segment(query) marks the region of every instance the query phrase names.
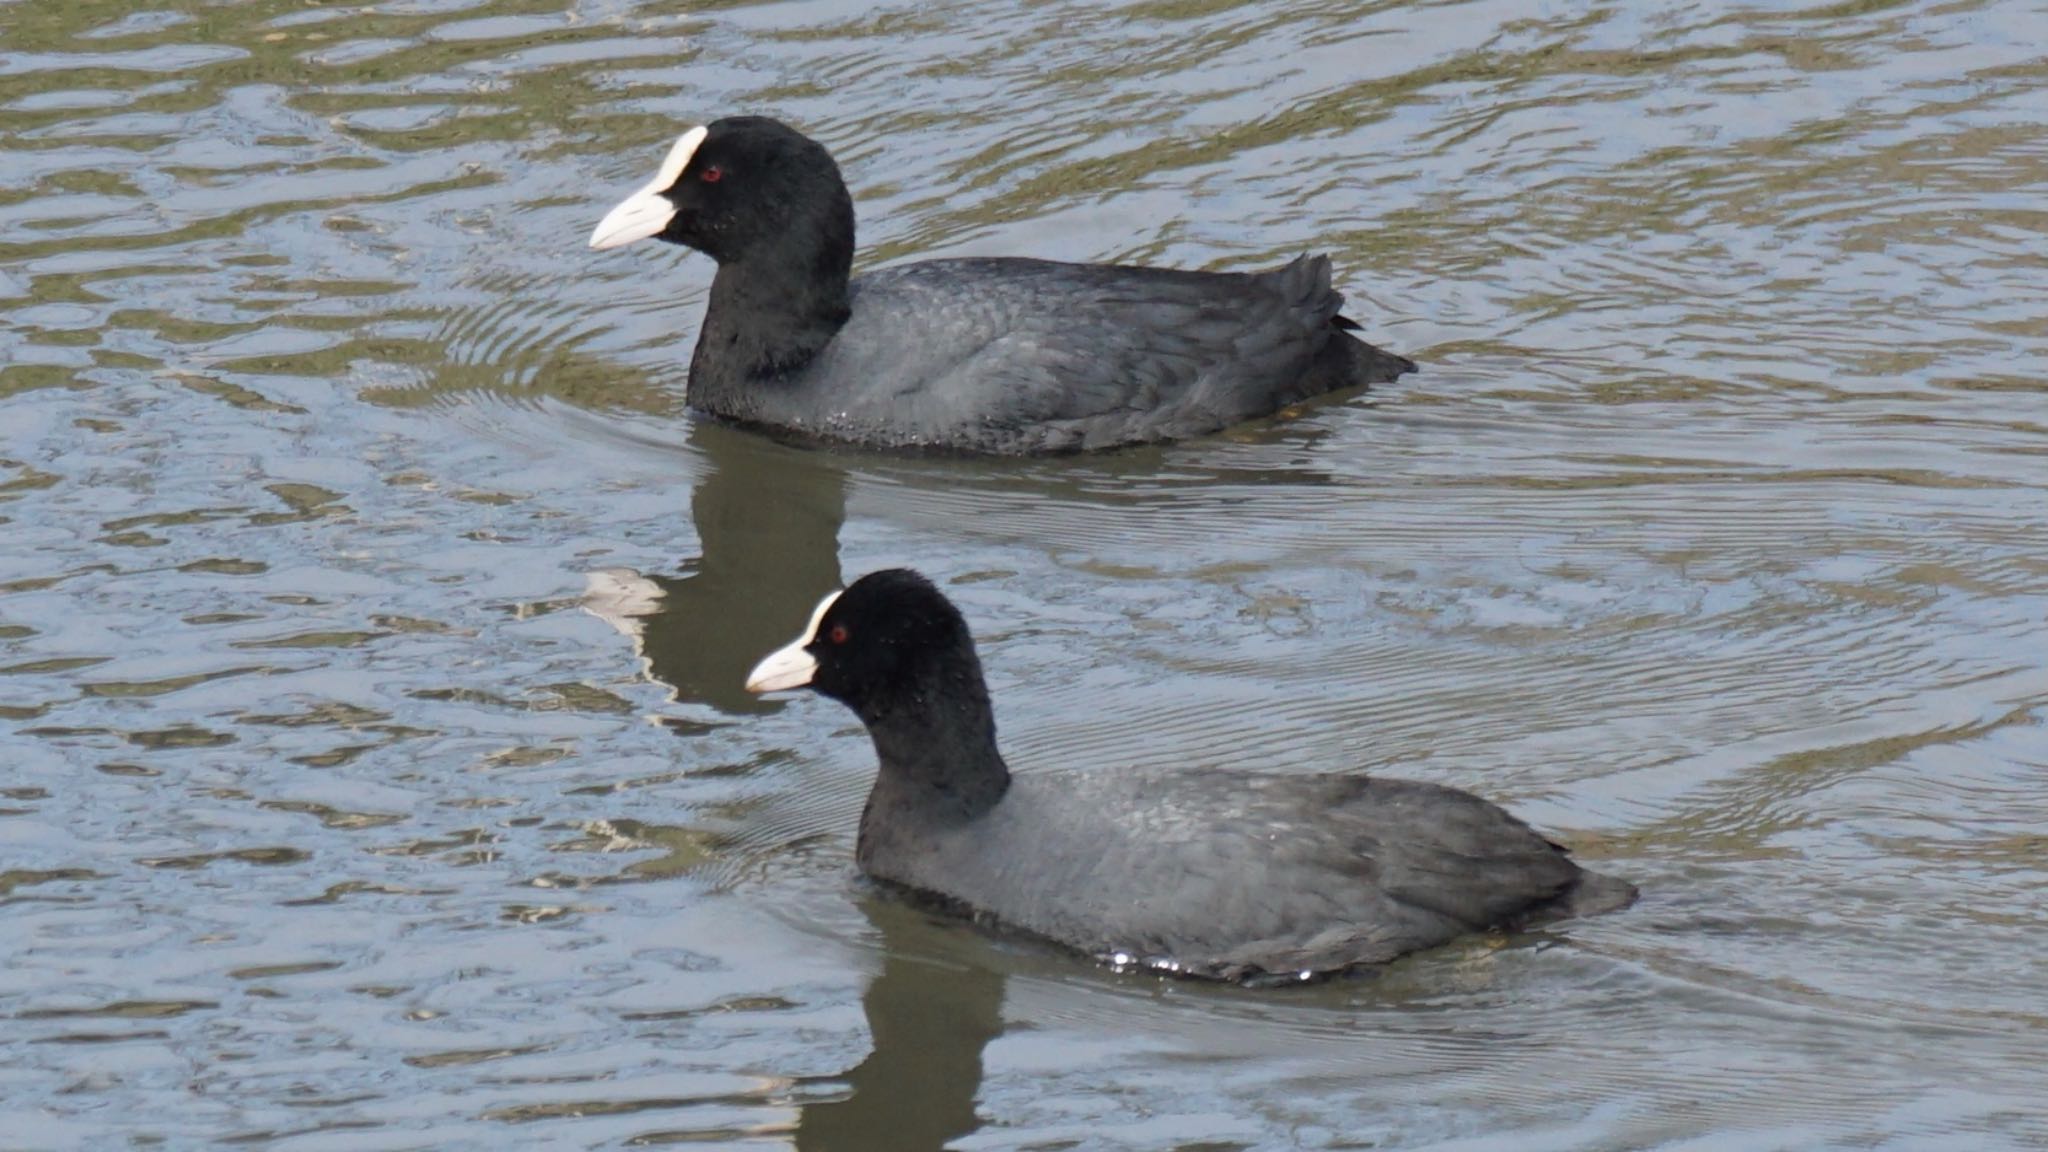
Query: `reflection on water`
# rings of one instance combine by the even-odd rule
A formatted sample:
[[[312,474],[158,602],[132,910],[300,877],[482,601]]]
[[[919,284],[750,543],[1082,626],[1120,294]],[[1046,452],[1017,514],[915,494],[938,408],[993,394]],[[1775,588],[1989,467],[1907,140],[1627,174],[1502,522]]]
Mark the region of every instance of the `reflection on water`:
[[[1311,3],[901,6],[455,0],[102,6],[28,0],[0,7],[0,1123],[23,1146],[506,1147],[1033,1147],[2022,1148],[2045,1143],[2040,1009],[2048,590],[2042,302],[2048,16],[2024,3]],[[1492,795],[1647,893],[1629,914],[1409,959],[1378,978],[1276,997],[1124,977],[916,914],[868,891],[850,861],[872,751],[830,702],[751,700],[738,681],[842,577],[901,562],[931,571],[974,619],[1017,768],[1206,763],[1402,773]],[[1326,248],[1355,316],[1426,369],[1376,394],[1202,443],[1063,462],[896,461],[794,450],[686,418],[677,400],[710,266],[678,252],[585,253],[588,222],[688,122],[739,110],[789,118],[835,148],[859,200],[864,261],[1001,252],[1243,269]]]
[[[676,689],[680,699],[702,700],[728,713],[756,712],[772,706],[745,692],[743,682],[754,661],[793,636],[791,620],[801,621],[820,597],[840,586],[837,537],[843,513],[843,477],[829,466],[792,454],[775,456],[751,470],[720,462],[711,454],[712,470],[691,489],[691,516],[699,539],[695,556],[682,563],[680,577],[658,579],[668,604],[645,633],[644,650],[655,676]]]
[[[971,955],[920,956],[930,933],[919,912],[902,902],[873,898],[869,906],[880,932],[883,968],[867,985],[861,999],[873,1048],[864,1060],[835,1080],[843,1082],[843,1094],[804,1105],[795,1132],[795,1146],[806,1151],[854,1148],[940,1149],[977,1128],[975,1103],[981,1084],[983,1046],[1002,1033],[1002,976]]]
[[[672,688],[678,702],[701,702],[727,714],[750,714],[779,708],[745,691],[745,676],[760,656],[788,642],[821,596],[841,586],[837,538],[844,515],[844,475],[832,457],[762,444],[757,438],[707,421],[691,428],[691,445],[701,451],[703,469],[690,491],[690,517],[696,531],[695,554],[682,559],[679,575],[625,573],[618,577],[633,602],[599,612],[635,638],[653,677]]]

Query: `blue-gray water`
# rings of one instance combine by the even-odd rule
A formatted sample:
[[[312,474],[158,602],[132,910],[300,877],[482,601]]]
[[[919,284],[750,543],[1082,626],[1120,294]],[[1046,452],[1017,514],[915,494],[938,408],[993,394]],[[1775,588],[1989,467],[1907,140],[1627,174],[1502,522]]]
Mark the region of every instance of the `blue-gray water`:
[[[749,1148],[2011,1149],[2048,1143],[2048,731],[2048,10],[2027,2],[1635,3],[634,4],[627,0],[115,5],[21,0],[0,7],[0,1148],[606,1149],[682,1142]],[[826,702],[745,699],[739,676],[842,577],[909,562],[943,579],[977,625],[1017,766],[1190,762],[1399,773],[1492,795],[1646,891],[1627,914],[1418,957],[1375,979],[1269,996],[1126,976],[980,935],[878,899],[853,874],[850,843],[872,756],[848,715]],[[857,194],[867,263],[940,253],[1019,253],[1243,269],[1326,248],[1371,338],[1426,362],[1422,375],[1281,425],[1167,450],[1029,464],[894,461],[793,451],[688,419],[678,397],[711,266],[676,251],[586,252],[587,231],[687,123],[744,110],[790,118],[834,147]]]

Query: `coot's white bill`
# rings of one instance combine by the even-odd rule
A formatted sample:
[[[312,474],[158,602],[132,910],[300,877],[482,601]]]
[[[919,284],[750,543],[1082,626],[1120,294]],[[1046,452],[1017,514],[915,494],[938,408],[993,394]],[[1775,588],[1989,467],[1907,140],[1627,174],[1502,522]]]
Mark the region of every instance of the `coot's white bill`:
[[[800,637],[770,654],[757,664],[748,676],[745,686],[748,691],[756,694],[807,687],[817,672],[817,661],[806,649],[815,641],[819,624],[841,593],[834,592],[821,599]]]
[[[707,127],[699,126],[688,130],[675,142],[654,178],[646,185],[618,205],[603,218],[592,233],[588,246],[594,249],[608,249],[657,235],[665,229],[676,213],[676,207],[662,194],[673,186],[708,133]]]

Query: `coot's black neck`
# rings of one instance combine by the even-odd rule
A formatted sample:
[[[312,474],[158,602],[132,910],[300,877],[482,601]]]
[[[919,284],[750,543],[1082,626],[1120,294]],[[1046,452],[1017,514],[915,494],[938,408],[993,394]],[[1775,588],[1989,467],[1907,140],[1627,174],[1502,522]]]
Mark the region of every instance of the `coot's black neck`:
[[[970,650],[963,661],[950,656],[919,677],[914,691],[892,693],[889,702],[858,709],[873,741],[880,767],[865,821],[888,809],[913,812],[924,820],[970,820],[985,813],[1000,800],[1009,787],[1010,774],[997,746],[993,713],[977,660]]]
[[[842,190],[840,201],[820,213],[793,220],[781,231],[721,260],[712,284],[703,325],[692,361],[687,397],[694,406],[742,419],[752,413],[748,390],[772,385],[805,367],[834,337],[849,316],[851,267],[854,245],[851,203]]]

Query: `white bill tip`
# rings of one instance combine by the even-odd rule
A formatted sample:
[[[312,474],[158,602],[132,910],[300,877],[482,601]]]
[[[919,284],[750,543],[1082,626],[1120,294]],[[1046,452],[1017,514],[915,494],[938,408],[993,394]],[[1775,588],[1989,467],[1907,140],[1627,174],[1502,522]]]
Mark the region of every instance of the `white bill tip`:
[[[599,223],[590,237],[589,247],[600,250],[609,249],[659,234],[675,216],[675,206],[663,194],[675,184],[708,134],[708,128],[697,126],[682,134],[671,148],[653,179],[610,211]]]
[[[821,599],[799,639],[771,653],[757,664],[746,679],[745,688],[755,694],[801,688],[809,685],[818,670],[816,660],[806,649],[814,641],[822,618],[841,594],[834,592]]]

